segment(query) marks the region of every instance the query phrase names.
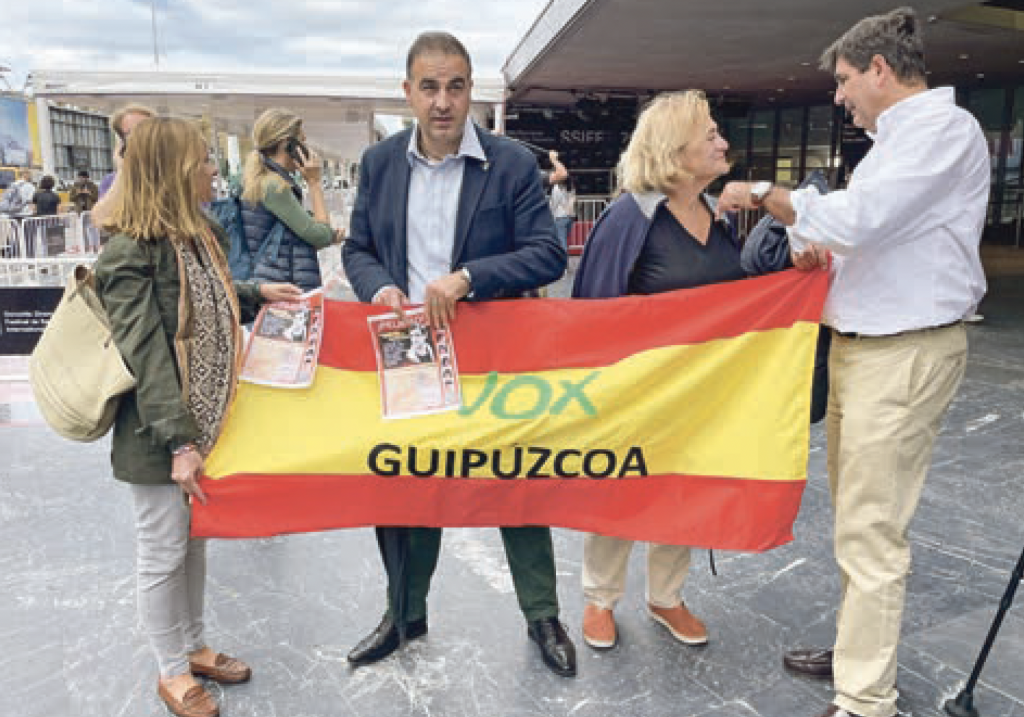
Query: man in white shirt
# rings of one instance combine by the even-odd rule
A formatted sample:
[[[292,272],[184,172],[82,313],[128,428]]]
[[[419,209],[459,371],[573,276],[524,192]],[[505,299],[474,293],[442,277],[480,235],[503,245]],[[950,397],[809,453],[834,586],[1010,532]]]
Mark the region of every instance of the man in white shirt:
[[[890,717],[896,713],[896,656],[910,555],[907,533],[929,467],[934,439],[962,378],[968,349],[963,320],[972,315],[987,286],[978,255],[990,184],[989,156],[983,134],[975,118],[955,105],[953,88],[928,89],[917,17],[908,7],[860,21],[822,54],[822,68],[833,72],[838,83],[834,101],[845,106],[856,124],[871,133],[875,145],[856,168],[846,190],[821,195],[811,188],[791,192],[764,182],[727,184],[718,203],[719,212],[763,207],[787,225],[795,262],[800,269],[831,264],[832,282],[822,321],[833,329],[828,424],[828,466],[835,517],[835,553],[841,575],[842,592],[834,648],[792,651],[785,656],[785,665],[801,673],[834,677],[836,697],[822,716]]]

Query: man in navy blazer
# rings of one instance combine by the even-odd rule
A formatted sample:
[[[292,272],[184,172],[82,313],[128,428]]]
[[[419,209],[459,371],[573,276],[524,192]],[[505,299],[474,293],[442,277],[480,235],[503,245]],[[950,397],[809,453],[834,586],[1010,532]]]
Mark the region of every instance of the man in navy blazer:
[[[561,278],[567,258],[557,239],[534,157],[517,143],[477,128],[468,117],[471,99],[471,60],[463,45],[448,33],[425,33],[415,40],[408,53],[404,91],[417,120],[416,125],[365,151],[361,164],[359,186],[343,256],[346,273],[359,299],[393,309],[399,316],[408,304],[423,304],[432,326],[446,326],[454,318],[458,301],[516,297]],[[440,551],[440,528],[377,528],[377,535],[389,580],[389,606],[379,626],[347,656],[353,664],[370,664],[394,652],[406,640],[427,634],[427,593]],[[561,676],[576,675],[575,649],[558,618],[554,559],[550,531],[547,527],[507,527],[500,530],[520,605],[528,624],[528,636],[538,644],[545,665]]]

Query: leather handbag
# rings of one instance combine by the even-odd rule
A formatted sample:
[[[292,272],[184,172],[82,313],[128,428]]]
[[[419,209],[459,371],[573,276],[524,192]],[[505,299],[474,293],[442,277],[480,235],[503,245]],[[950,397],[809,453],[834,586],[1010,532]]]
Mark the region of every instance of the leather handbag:
[[[79,265],[75,269],[65,288],[64,294],[29,359],[29,376],[37,406],[51,428],[65,438],[85,442],[97,440],[110,430],[122,395],[134,388],[136,383],[113,340],[108,318],[96,292],[93,274],[87,266]]]

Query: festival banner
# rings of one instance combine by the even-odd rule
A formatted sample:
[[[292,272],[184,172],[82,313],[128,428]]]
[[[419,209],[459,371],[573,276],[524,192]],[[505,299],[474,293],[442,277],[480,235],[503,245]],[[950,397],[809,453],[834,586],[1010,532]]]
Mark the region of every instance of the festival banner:
[[[805,483],[814,351],[828,279],[826,271],[791,272],[651,296],[593,300],[533,299],[460,304],[450,335],[458,354],[463,406],[459,411],[397,420],[383,419],[374,343],[367,332],[367,318],[381,314],[381,307],[326,301],[325,333],[314,383],[308,390],[287,390],[241,383],[220,440],[206,462],[203,485],[209,504],[193,506],[193,534],[212,537],[251,537],[372,525],[447,526],[549,525],[634,539],[755,552],[789,542]]]

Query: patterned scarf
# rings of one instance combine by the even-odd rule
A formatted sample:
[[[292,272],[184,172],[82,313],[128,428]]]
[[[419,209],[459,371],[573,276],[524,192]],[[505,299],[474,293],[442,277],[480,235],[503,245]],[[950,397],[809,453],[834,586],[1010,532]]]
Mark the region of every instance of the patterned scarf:
[[[174,242],[178,263],[181,292],[179,302],[179,322],[174,344],[182,381],[182,395],[200,430],[198,448],[205,457],[216,441],[234,395],[240,363],[240,310],[225,256],[211,230],[206,230],[192,242]]]

